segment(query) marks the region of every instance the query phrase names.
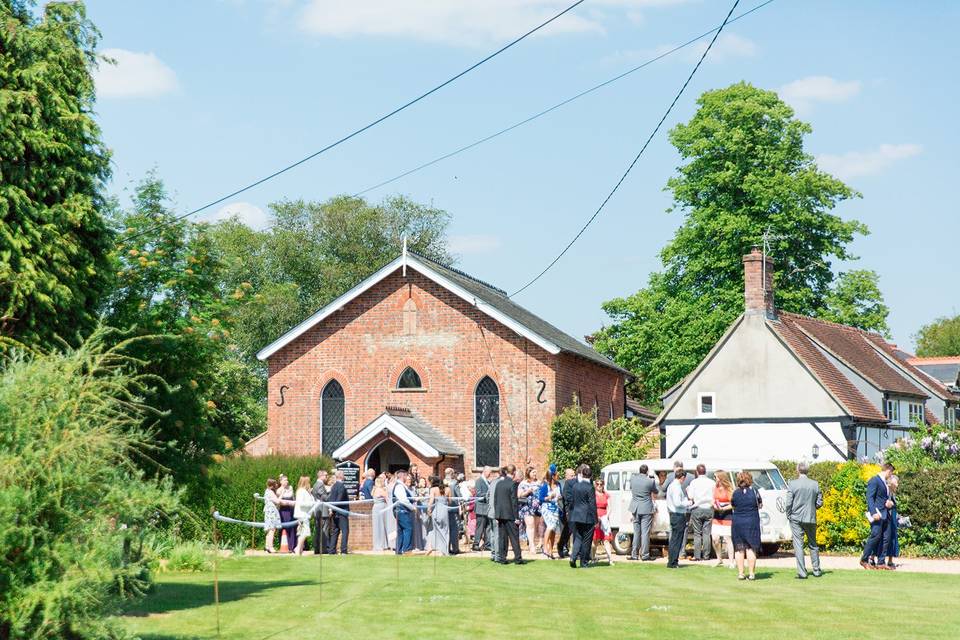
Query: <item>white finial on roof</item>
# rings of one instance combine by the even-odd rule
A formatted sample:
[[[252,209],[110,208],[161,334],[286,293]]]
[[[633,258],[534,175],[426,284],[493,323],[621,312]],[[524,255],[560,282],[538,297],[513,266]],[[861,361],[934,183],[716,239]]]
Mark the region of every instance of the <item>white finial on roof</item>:
[[[407,239],[406,235],[403,236],[402,253],[402,273],[403,277],[406,277],[407,257]]]

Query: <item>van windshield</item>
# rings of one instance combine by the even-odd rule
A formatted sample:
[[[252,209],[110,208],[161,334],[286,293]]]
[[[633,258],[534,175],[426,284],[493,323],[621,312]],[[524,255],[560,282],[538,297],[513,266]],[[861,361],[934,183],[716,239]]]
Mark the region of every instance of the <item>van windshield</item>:
[[[786,484],[778,469],[764,469],[762,470],[748,470],[753,477],[754,486],[758,489],[771,490],[786,490]]]

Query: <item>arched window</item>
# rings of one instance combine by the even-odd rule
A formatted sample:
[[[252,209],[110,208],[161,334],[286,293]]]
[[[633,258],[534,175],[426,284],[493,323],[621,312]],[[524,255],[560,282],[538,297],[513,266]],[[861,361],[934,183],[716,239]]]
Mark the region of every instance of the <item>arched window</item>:
[[[477,466],[488,466],[498,467],[500,463],[500,406],[499,391],[497,385],[489,376],[485,376],[477,385],[475,391],[475,442],[476,462]]]
[[[321,401],[321,451],[329,455],[345,441],[345,396],[341,384],[336,380],[331,380],[323,389]]]
[[[419,375],[413,368],[408,366],[404,369],[399,378],[397,384],[397,389],[418,389],[422,388],[421,379]]]

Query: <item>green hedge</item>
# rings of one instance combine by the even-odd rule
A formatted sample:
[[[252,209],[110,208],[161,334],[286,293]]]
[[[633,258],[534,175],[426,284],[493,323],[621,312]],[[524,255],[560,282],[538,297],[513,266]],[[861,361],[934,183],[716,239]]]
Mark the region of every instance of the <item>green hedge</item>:
[[[314,479],[318,469],[332,470],[333,461],[325,456],[297,456],[270,455],[262,457],[234,456],[226,459],[210,469],[205,495],[193,497],[190,501],[195,517],[195,523],[185,525],[182,532],[186,538],[210,540],[211,511],[215,509],[225,516],[243,520],[263,520],[263,502],[253,500],[253,493],[264,494],[266,479],[271,478],[277,479],[280,474],[286,474],[294,487],[301,475]],[[224,545],[235,546],[240,544],[259,546],[263,544],[263,531],[237,525],[219,523],[219,532]]]
[[[956,482],[960,474],[960,465],[953,464],[946,466],[912,470],[908,469],[897,472],[900,479],[898,512],[910,516],[913,527],[900,530],[899,538],[902,547],[906,547],[911,553],[927,556],[952,557],[960,556],[960,485]]]
[[[839,462],[816,462],[809,465],[808,477],[820,483],[821,489],[825,491],[830,484],[833,477],[841,466]],[[779,460],[772,461],[779,469],[785,480],[789,481],[797,477],[796,467],[797,461]]]

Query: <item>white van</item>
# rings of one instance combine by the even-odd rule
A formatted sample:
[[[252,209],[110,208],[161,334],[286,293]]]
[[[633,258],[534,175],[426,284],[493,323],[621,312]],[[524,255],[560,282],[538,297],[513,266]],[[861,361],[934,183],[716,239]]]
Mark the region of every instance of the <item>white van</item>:
[[[681,459],[688,473],[692,473],[698,464],[705,464],[708,477],[713,478],[716,470],[728,471],[734,484],[737,473],[744,470],[749,471],[753,477],[754,488],[759,490],[763,505],[760,514],[762,551],[763,555],[771,555],[777,551],[782,543],[792,541],[792,533],[785,512],[786,484],[778,468],[770,462],[722,459]],[[637,473],[641,464],[647,464],[648,475],[659,482],[657,472],[672,473],[674,459],[653,459],[620,462],[604,467],[601,472],[605,487],[610,496],[608,516],[613,535],[613,547],[619,555],[628,554],[631,549],[633,533],[632,517],[628,509],[631,501],[630,480],[633,474]],[[669,516],[663,495],[655,501],[656,512],[651,533],[651,544],[667,544],[669,536]]]

